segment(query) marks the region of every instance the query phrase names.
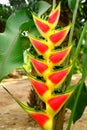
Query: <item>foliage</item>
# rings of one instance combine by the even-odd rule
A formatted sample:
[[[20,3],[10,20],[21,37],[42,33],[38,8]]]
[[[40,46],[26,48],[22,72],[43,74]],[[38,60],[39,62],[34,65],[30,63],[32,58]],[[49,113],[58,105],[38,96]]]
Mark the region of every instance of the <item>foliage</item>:
[[[87,106],[87,99],[86,101],[87,95],[87,86],[85,84],[84,82],[84,84],[82,90],[80,94],[79,98],[76,109],[73,119],[74,124],[79,118],[81,118],[82,115],[84,111],[86,106]],[[67,104],[67,106],[72,112],[74,101],[75,103],[76,96],[78,93],[78,89],[80,85],[81,84],[79,84],[76,89],[76,90],[72,95],[69,100]]]
[[[20,38],[21,28],[19,31],[20,25],[21,25],[29,20],[29,19],[25,11],[26,10],[23,10],[19,12],[16,12],[16,14],[14,14],[10,17],[9,18],[7,22],[5,32],[0,34],[0,62],[1,60],[0,65],[0,81],[13,70],[18,67],[22,65],[23,63],[23,52],[21,43]],[[23,17],[20,16],[22,15]],[[18,22],[15,22],[16,21]]]
[[[0,81],[2,81],[3,78],[13,70],[24,64],[23,63],[23,52],[26,51],[25,64],[24,66],[26,70],[26,72],[30,67],[30,61],[28,62],[29,54],[31,52],[30,59],[38,74],[38,70],[37,69],[39,67],[35,66],[35,62],[36,62],[36,64],[39,63],[38,58],[40,60],[40,65],[50,68],[50,70],[52,70],[51,65],[49,67],[48,62],[49,60],[46,59],[46,57],[48,57],[50,53],[51,54],[50,51],[48,51],[48,54],[45,55],[45,56],[41,56],[41,54],[40,55],[37,55],[38,54],[37,49],[34,47],[29,43],[33,41],[31,40],[33,38],[31,35],[37,36],[38,39],[43,37],[41,37],[40,32],[44,38],[45,38],[40,40],[44,40],[46,37],[45,37],[46,34],[41,32],[40,27],[36,24],[37,28],[40,28],[37,30],[34,23],[36,19],[40,19],[33,15],[33,18],[30,12],[32,11],[34,14],[38,14],[39,17],[41,18],[39,22],[41,21],[42,23],[44,23],[42,19],[46,18],[45,20],[47,20],[48,17],[48,13],[50,10],[48,10],[50,6],[50,4],[46,2],[43,1],[35,0],[28,0],[28,3],[24,1],[21,2],[21,0],[19,1],[18,0],[15,2],[13,0],[10,0],[10,3],[12,5],[12,8],[9,7],[0,5],[0,12],[3,17],[1,17],[1,21],[6,21],[7,18],[5,17],[5,15],[3,14],[8,13],[8,16],[7,17],[9,16],[11,11],[14,12],[15,9],[19,10],[18,12],[16,12],[9,17],[9,19],[7,21],[5,30],[4,33],[2,33],[0,34]],[[71,77],[78,62],[80,65],[82,67],[81,70],[82,70],[82,79],[80,81],[75,87],[75,89],[72,87],[74,89],[74,92],[68,103],[68,108],[70,108],[72,112],[71,114],[70,120],[69,120],[68,129],[67,130],[70,130],[70,126],[71,126],[72,120],[74,122],[77,121],[81,116],[87,104],[86,97],[87,96],[87,88],[86,85],[84,84],[85,79],[87,75],[87,64],[86,64],[86,61],[87,61],[87,37],[86,37],[87,33],[86,30],[87,30],[87,23],[84,22],[87,20],[86,10],[87,6],[87,1],[85,1],[80,0],[79,8],[76,7],[76,3],[78,2],[74,0],[65,0],[65,1],[61,0],[61,4],[64,10],[62,10],[63,15],[61,15],[61,20],[64,15],[67,13],[68,15],[65,15],[65,16],[68,16],[69,20],[65,23],[64,22],[61,22],[61,23],[64,23],[65,26],[67,22],[71,21],[72,18],[72,14],[74,14],[75,9],[77,10],[78,9],[78,13],[76,13],[77,14],[77,19],[75,19],[75,16],[73,16],[75,21],[72,24],[72,29],[70,30],[74,29],[74,33],[72,32],[72,34],[75,34],[71,36],[71,41],[74,39],[74,50],[73,50],[75,52],[74,57],[72,58],[72,69],[71,69],[69,77],[67,79],[66,82],[61,86],[61,89],[62,91],[60,91],[63,96],[63,94],[66,94],[67,91],[69,92],[73,90],[69,88],[71,88],[70,81],[71,81]],[[41,111],[38,111],[34,109],[29,108],[23,104],[17,99],[6,88],[4,88],[18,103],[24,109],[32,115],[32,112],[35,114],[35,111],[40,116],[40,114],[42,114],[41,116],[43,116],[45,119],[50,119],[49,113],[52,114],[52,116],[55,115],[51,108],[49,107],[49,103],[46,102],[47,101],[44,96],[42,96],[38,94],[41,99],[43,100],[43,98],[47,106],[45,113]],[[39,84],[42,84],[42,86],[50,84],[51,87],[53,84],[49,80],[45,79],[46,83],[49,83],[49,84],[43,84],[44,78],[49,74],[49,71],[44,75],[39,76],[40,79],[38,79]],[[58,95],[55,96],[59,96],[59,89],[56,89],[55,91],[53,89],[51,94],[47,91],[46,98],[49,97],[49,99],[48,100],[50,100],[50,96],[49,95],[51,95],[51,98],[54,97],[56,91]],[[61,68],[61,66],[55,66],[53,72],[57,71],[59,69],[59,73],[63,68]],[[33,80],[36,81],[36,79],[29,75],[30,76],[30,79],[33,85]],[[64,46],[55,47],[54,52],[60,48]],[[81,62],[79,63],[80,60],[78,56],[80,53],[82,57]],[[31,56],[33,54],[33,55],[37,55],[36,58],[38,59],[35,61],[34,57]],[[68,57],[68,59],[69,61],[66,60],[68,66],[68,63],[71,63],[71,60],[69,60],[70,57]],[[50,121],[50,127],[52,124],[52,120],[47,120],[49,124],[49,121]],[[30,40],[28,39],[28,33],[27,32],[29,32]],[[44,12],[49,11],[45,15]],[[66,21],[66,17],[64,17],[64,21]],[[83,48],[83,53],[81,49],[81,47]],[[8,8],[7,12],[6,12],[6,8]],[[47,25],[49,25],[49,23],[46,23]],[[68,5],[69,5],[69,8],[67,8]],[[44,128],[46,127],[43,124]],[[2,13],[2,9],[4,13]],[[57,81],[57,77],[55,82]],[[59,108],[57,112],[59,112]],[[40,33],[38,32],[39,29]],[[34,21],[33,21],[33,18],[34,18]],[[75,27],[73,26],[75,24]],[[53,33],[50,31],[50,33]],[[46,42],[48,39],[46,39]],[[83,39],[85,42],[83,42]],[[42,60],[45,59],[45,61]],[[51,95],[51,94],[54,94],[54,95]],[[65,7],[64,5],[66,5]],[[47,15],[47,17],[45,17]],[[79,30],[78,28],[80,28]],[[47,36],[49,36],[49,34]],[[72,42],[70,44],[72,44]],[[55,68],[57,68],[57,70]],[[37,78],[39,77],[37,76]],[[44,78],[42,78],[44,76]],[[66,92],[65,90],[67,90]],[[48,102],[50,102],[50,101],[48,101]],[[51,111],[52,113],[50,113]],[[51,28],[51,25],[50,28]],[[80,40],[79,37],[80,37]],[[82,53],[79,52],[82,52]],[[34,63],[33,60],[34,60]],[[80,107],[80,110],[79,107]],[[50,46],[49,47],[50,48]],[[53,52],[52,53],[53,54]],[[71,103],[72,102],[72,104]],[[47,113],[46,112],[47,111]]]
[[[68,0],[68,4],[71,10],[74,11],[76,3],[76,0]]]

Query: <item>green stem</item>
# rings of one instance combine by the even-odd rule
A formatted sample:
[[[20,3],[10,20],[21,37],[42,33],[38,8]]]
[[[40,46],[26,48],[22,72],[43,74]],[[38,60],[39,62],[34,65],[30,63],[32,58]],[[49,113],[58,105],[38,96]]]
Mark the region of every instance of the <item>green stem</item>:
[[[77,0],[76,3],[73,15],[72,22],[72,26],[70,32],[68,45],[72,44],[72,40],[73,36],[75,23],[77,14],[78,7],[79,5],[79,1],[81,0]],[[66,62],[66,66],[67,65],[69,60],[69,55]]]
[[[86,33],[87,27],[87,21],[86,23],[81,34],[77,47],[74,55],[72,67],[71,71],[69,75],[68,81],[66,87],[66,89],[68,89],[70,85],[71,79],[75,65],[76,59],[77,61],[78,56],[82,43],[82,41]]]
[[[81,93],[84,82],[86,77],[87,73],[85,72],[82,77],[82,80],[78,90],[78,94],[77,94],[75,102],[73,108],[72,112],[70,116],[70,118],[68,124],[67,130],[70,130],[73,119],[76,109],[79,98],[79,97]]]
[[[86,23],[81,34],[81,36],[79,40],[77,48],[75,53],[73,62],[74,62],[73,64],[75,65],[75,62],[77,58],[78,56],[78,54],[80,50],[82,43],[82,41],[86,33],[87,27],[87,21]]]
[[[77,0],[76,3],[75,9],[73,14],[72,25],[69,37],[69,41],[68,45],[70,45],[72,41],[74,29],[76,19],[78,7],[79,5],[79,1],[81,0]]]
[[[75,23],[77,14],[78,7],[79,5],[79,1],[81,0],[77,0],[76,3],[73,15],[72,22],[72,26],[70,32],[68,45],[72,44],[72,40],[73,36]],[[65,92],[66,88],[67,89],[70,84],[72,73],[71,74],[68,79],[68,81],[65,86],[65,88],[63,87]],[[68,65],[69,60],[70,56],[68,56],[66,61],[66,65]],[[64,85],[63,84],[63,86],[64,86]]]
[[[56,5],[56,0],[53,0],[53,7],[57,6]]]

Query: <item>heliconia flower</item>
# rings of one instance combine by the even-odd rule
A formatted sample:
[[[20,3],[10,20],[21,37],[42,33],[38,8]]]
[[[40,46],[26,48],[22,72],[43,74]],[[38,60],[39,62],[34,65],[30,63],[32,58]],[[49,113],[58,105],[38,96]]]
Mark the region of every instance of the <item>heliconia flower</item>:
[[[71,25],[69,25],[63,28],[55,30],[56,25],[57,25],[60,14],[60,3],[57,7],[53,7],[51,12],[47,20],[45,20],[41,18],[39,18],[33,14],[33,18],[36,26],[38,30],[44,39],[39,38],[29,35],[29,38],[33,46],[37,52],[38,54],[43,56],[43,59],[35,59],[35,57],[34,56],[30,56],[30,58],[31,62],[35,69],[37,73],[38,74],[44,78],[45,82],[39,80],[34,78],[35,77],[31,76],[29,78],[31,82],[33,87],[40,98],[44,101],[46,105],[46,109],[45,112],[53,118],[60,110],[66,102],[70,96],[72,92],[62,94],[53,96],[53,91],[57,88],[61,86],[61,85],[64,81],[69,73],[71,69],[71,66],[65,67],[56,71],[56,70],[53,69],[54,67],[63,63],[65,59],[68,55],[69,54],[72,47],[72,46],[65,47],[62,49],[55,49],[56,46],[61,46],[59,45],[63,42],[67,35],[70,29]],[[47,127],[46,125],[46,130],[50,130],[48,125]],[[37,119],[39,120],[38,117]],[[43,121],[44,123],[44,120]],[[42,124],[42,121],[41,122]]]
[[[55,28],[57,25],[59,19],[60,13],[60,2],[59,5],[57,7],[53,7],[51,12],[47,19],[43,19],[33,14],[32,13],[34,21],[37,28],[43,38],[38,38],[30,34],[29,37],[31,43],[35,49],[37,51],[38,55],[42,55],[43,59],[39,59],[35,58],[35,56],[30,55],[30,60],[34,68],[39,76],[43,77],[44,80],[42,81],[38,79],[33,76],[29,76],[29,80],[30,80],[33,87],[40,98],[42,100],[43,100],[46,105],[46,109],[44,114],[44,112],[38,113],[31,113],[31,115],[39,124],[42,128],[44,130],[52,130],[53,128],[53,120],[55,115],[57,114],[67,101],[71,95],[73,91],[61,93],[56,95],[53,95],[54,90],[60,87],[66,78],[69,73],[71,69],[71,65],[64,67],[61,69],[56,70],[54,69],[58,64],[58,66],[62,64],[67,56],[68,56],[72,47],[72,45],[67,47],[65,47],[62,49],[56,49],[56,46],[60,46],[66,37],[70,29],[71,25],[71,24],[63,28],[59,29],[55,29]]]

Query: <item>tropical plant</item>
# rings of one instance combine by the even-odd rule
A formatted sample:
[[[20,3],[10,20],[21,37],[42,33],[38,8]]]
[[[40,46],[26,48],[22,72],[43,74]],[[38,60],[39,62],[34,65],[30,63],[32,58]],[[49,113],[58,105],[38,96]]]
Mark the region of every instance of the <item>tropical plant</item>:
[[[54,1],[53,2],[53,6],[51,12],[48,14],[49,11],[43,15],[42,14],[51,6],[47,3],[43,3],[47,5],[45,9],[41,11],[39,11],[38,16],[34,13],[32,13],[33,19],[32,21],[31,16],[32,15],[27,15],[26,10],[24,10],[17,12],[15,16],[11,16],[8,20],[5,32],[1,34],[0,35],[0,42],[1,40],[0,49],[0,61],[2,61],[0,64],[0,81],[9,73],[14,69],[18,67],[23,64],[23,51],[20,39],[22,38],[23,42],[31,43],[31,46],[27,46],[26,49],[28,52],[29,59],[32,64],[32,65],[36,72],[35,77],[33,74],[27,73],[28,78],[31,82],[32,86],[36,92],[38,96],[44,103],[44,107],[42,109],[36,107],[32,108],[29,106],[25,105],[21,102],[2,85],[1,85],[23,109],[33,117],[39,124],[42,128],[44,130],[62,130],[63,126],[63,120],[65,112],[65,108],[67,107],[72,110],[67,130],[70,130],[71,125],[72,121],[74,122],[81,117],[82,114],[87,103],[86,99],[87,91],[86,85],[84,83],[87,73],[87,67],[86,63],[87,55],[87,47],[86,42],[87,36],[86,38],[87,23],[86,23],[80,36],[81,36],[78,42],[77,48],[76,48],[74,56],[70,56],[69,54],[72,54],[73,44],[72,39],[73,33],[76,17],[79,1],[80,0],[77,0],[75,10],[73,14],[73,18],[72,23],[65,27],[59,26],[57,24],[59,19],[60,11],[60,2],[57,7]],[[81,81],[77,84],[73,86],[70,85],[72,75],[75,67],[75,63],[77,60],[82,43],[84,37],[84,47],[82,61],[83,64],[82,69],[82,77]],[[71,26],[71,28],[70,35],[68,44],[64,43],[65,38],[68,34]],[[28,35],[29,39],[26,40],[26,36],[23,34],[27,31],[26,30],[28,31]],[[54,123],[58,121],[59,121],[61,116],[62,121],[57,126],[56,123]],[[55,122],[55,116],[56,117],[59,117],[59,119],[57,118]],[[74,108],[71,102],[71,100],[74,104]],[[78,109],[79,105],[81,109],[79,111]],[[84,100],[84,102],[80,102],[80,100]],[[15,21],[17,21],[16,25],[15,26]],[[42,5],[43,2],[39,4]],[[38,32],[36,29],[37,26]],[[75,113],[78,112],[78,115]]]

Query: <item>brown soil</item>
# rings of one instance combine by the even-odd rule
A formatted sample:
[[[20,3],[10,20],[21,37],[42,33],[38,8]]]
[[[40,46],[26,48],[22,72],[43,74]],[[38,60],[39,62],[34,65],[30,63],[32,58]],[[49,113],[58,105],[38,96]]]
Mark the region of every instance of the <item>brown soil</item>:
[[[0,130],[41,130],[41,129],[33,119],[18,106],[18,105],[5,91],[1,86],[0,89]],[[8,89],[19,99],[26,104],[26,103],[28,100],[29,90],[30,92],[31,86],[28,80],[29,79],[19,79],[21,78],[13,80],[10,79],[3,81],[3,83],[6,87]],[[72,126],[71,130],[87,130],[87,109],[85,109],[84,113],[80,120],[79,120],[75,123],[76,124]],[[70,115],[70,113],[68,110],[66,113],[64,126],[64,130],[66,130],[67,123],[69,115]],[[72,81],[77,80],[75,79],[79,77],[75,77]]]

